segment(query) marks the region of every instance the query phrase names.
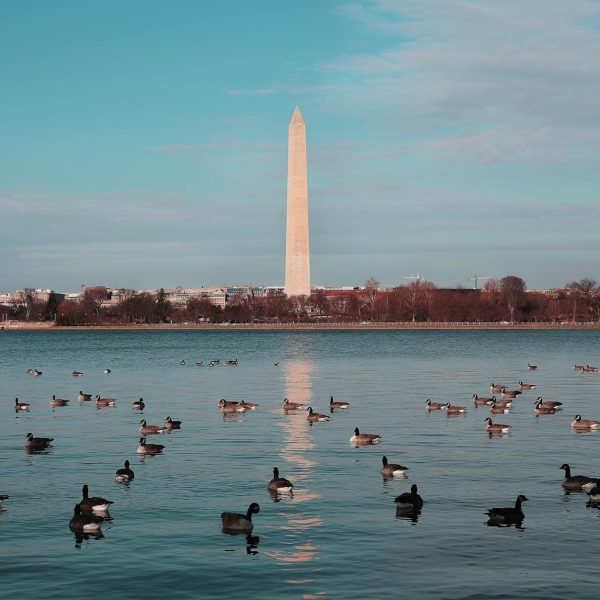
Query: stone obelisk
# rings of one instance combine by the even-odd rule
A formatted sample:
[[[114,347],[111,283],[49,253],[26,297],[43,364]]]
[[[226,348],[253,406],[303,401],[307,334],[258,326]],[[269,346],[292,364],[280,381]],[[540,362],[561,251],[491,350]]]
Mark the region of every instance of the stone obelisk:
[[[297,106],[289,123],[288,134],[288,172],[287,195],[286,250],[285,285],[284,291],[288,296],[309,295],[311,291],[310,276],[310,261],[309,238],[306,139],[306,130],[304,120]]]

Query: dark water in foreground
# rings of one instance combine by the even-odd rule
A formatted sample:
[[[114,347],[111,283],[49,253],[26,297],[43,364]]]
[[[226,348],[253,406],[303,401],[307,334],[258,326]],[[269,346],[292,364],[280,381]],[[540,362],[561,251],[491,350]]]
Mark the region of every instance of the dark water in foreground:
[[[600,476],[599,433],[575,434],[569,427],[574,414],[600,419],[600,374],[573,372],[574,363],[600,363],[598,331],[460,331],[226,332],[55,331],[0,333],[1,415],[5,424],[0,439],[0,494],[9,494],[0,517],[1,578],[0,597],[7,598],[187,598],[488,598],[597,598],[599,594],[600,510],[585,507],[586,495],[563,493],[561,463],[570,463],[576,473]],[[520,380],[539,385],[516,400],[512,413],[494,419],[514,426],[510,435],[490,439],[483,430],[488,409],[472,407],[471,394],[487,395],[492,380],[516,388]],[[83,483],[89,483],[91,494],[113,499],[112,521],[103,525],[104,538],[77,541],[67,527]],[[162,424],[167,415],[183,420],[182,430],[151,438],[166,446],[163,456],[136,456],[140,415],[130,405],[141,396],[147,403],[143,416],[152,424]],[[249,549],[245,537],[222,534],[219,515],[223,510],[244,511],[253,500],[262,506],[254,521],[259,543]],[[330,422],[308,425],[304,413],[283,415],[281,399],[305,402],[324,413],[329,396],[352,403],[350,411],[336,411]],[[490,506],[512,506],[518,493],[526,494],[524,529],[487,527],[484,512]],[[396,517],[393,497],[409,489],[416,482],[426,503],[418,522]],[[295,495],[275,503],[265,488],[275,465],[295,483]],[[225,420],[215,406],[220,398],[258,402],[258,410]],[[454,418],[424,411],[426,398],[468,406],[467,415]],[[409,479],[384,481],[379,472],[382,454],[409,467]],[[56,438],[48,455],[27,455],[23,443],[28,432]],[[534,418],[533,405],[536,396],[563,401],[566,409],[557,415]],[[352,448],[347,441],[355,428],[384,435],[380,446]],[[118,397],[118,407],[101,409],[76,400],[78,391]],[[137,476],[130,485],[115,484],[113,475],[128,457]],[[33,403],[31,412],[14,415],[14,397]],[[72,399],[69,407],[50,409],[51,394]],[[221,358],[221,366],[197,368],[194,361]],[[238,367],[223,366],[223,359],[238,357]],[[38,378],[25,374],[29,367],[44,371]],[[538,372],[527,372],[527,362],[539,364]],[[69,375],[75,368],[86,374],[78,379]]]

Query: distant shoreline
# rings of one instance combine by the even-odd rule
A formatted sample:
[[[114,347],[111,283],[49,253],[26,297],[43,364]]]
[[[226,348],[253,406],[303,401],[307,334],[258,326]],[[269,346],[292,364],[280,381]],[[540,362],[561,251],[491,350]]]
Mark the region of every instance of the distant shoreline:
[[[98,330],[169,331],[185,330],[194,331],[237,331],[241,330],[258,331],[312,331],[363,330],[367,331],[380,330],[402,330],[406,331],[415,330],[565,330],[586,329],[595,330],[600,329],[600,323],[429,323],[425,322],[405,323],[285,323],[278,324],[270,323],[245,323],[227,324],[209,323],[194,325],[176,324],[118,325],[78,326],[57,326],[45,323],[10,323],[0,323],[0,328],[9,331],[94,331]]]

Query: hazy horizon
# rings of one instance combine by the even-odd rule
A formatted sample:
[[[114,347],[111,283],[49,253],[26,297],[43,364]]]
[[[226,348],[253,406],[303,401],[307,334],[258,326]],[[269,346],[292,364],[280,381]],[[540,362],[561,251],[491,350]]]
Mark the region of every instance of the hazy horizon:
[[[474,3],[451,0],[383,0],[280,2],[203,4],[185,0],[173,5],[103,2],[12,4],[3,12],[0,61],[3,71],[0,212],[2,221],[0,290],[30,287],[76,292],[81,284],[147,289],[228,284],[282,285],[284,277],[287,125],[297,104],[307,123],[312,284],[330,286],[360,285],[373,275],[385,286],[408,283],[403,277],[417,273],[440,286],[472,286],[472,274],[500,277],[511,274],[524,278],[529,288],[555,288],[587,276],[598,280],[598,217],[600,114],[600,3],[593,0],[536,0]]]

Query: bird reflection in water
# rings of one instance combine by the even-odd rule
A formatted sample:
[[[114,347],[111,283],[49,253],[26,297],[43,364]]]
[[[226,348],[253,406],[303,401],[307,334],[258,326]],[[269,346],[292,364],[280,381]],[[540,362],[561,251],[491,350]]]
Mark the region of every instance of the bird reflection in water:
[[[104,534],[100,531],[92,532],[85,532],[78,530],[80,531],[74,531],[75,545],[76,548],[81,549],[83,541],[94,540],[99,540],[104,538]]]
[[[501,522],[491,517],[486,523],[487,526],[492,527],[500,527],[504,528],[513,527],[521,531],[525,531],[525,527],[522,527],[523,519],[507,522]]]
[[[395,518],[399,520],[409,521],[413,523],[417,523],[421,515],[421,510],[408,509],[400,507],[396,507]]]
[[[239,530],[229,529],[223,528],[222,532],[226,534],[234,537],[240,535],[245,535],[246,549],[246,554],[251,555],[255,555],[259,554],[258,550],[258,546],[260,542],[260,537],[253,535],[250,533]]]

